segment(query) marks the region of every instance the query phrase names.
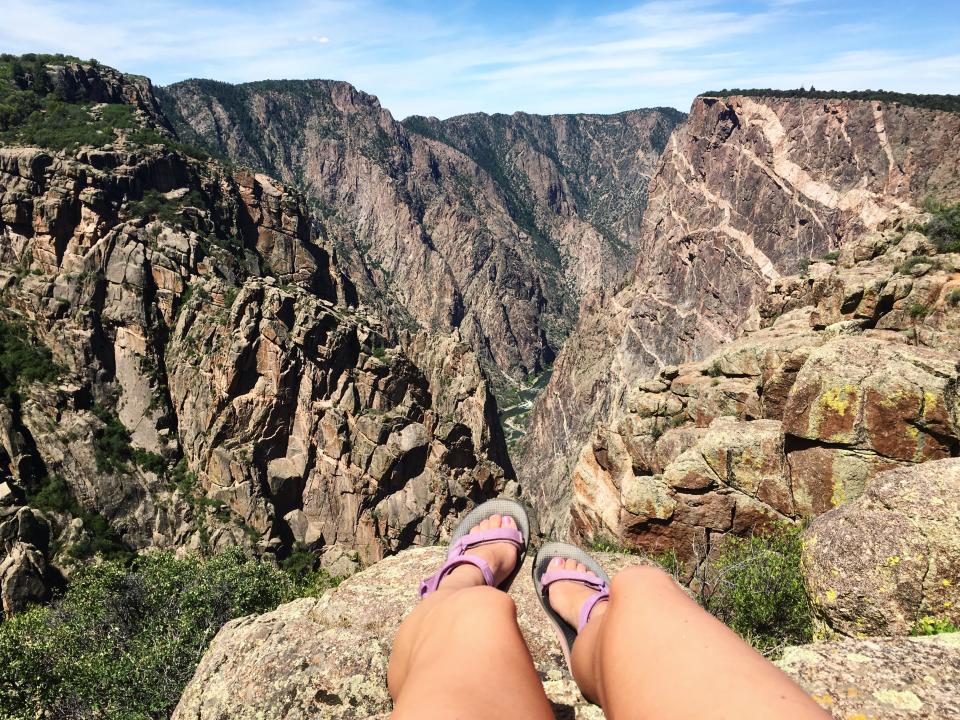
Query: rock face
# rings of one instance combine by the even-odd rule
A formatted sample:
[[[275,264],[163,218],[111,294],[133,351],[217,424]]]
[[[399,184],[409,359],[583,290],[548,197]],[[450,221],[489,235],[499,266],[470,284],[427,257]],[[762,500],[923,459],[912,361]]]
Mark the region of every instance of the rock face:
[[[387,718],[391,706],[386,684],[386,669],[396,627],[416,603],[416,579],[429,575],[444,558],[443,547],[406,550],[356,575],[318,599],[301,599],[265,614],[231,621],[221,630],[202,659],[173,716],[175,720],[224,720],[228,718],[268,718],[272,720],[299,720],[309,718]],[[871,708],[871,718],[948,717],[956,702],[954,690],[960,659],[960,646],[955,635],[921,640],[915,639],[832,642],[787,649],[781,666],[837,718],[851,717],[837,711],[856,707]],[[558,717],[597,720],[603,717],[599,708],[586,704],[567,673],[559,646],[528,581],[529,560],[510,592],[516,604],[519,625]],[[639,560],[629,555],[599,554],[600,561],[611,574]]]
[[[599,424],[573,467],[570,495],[554,494],[551,503],[568,497],[573,533],[588,538],[627,542],[653,552],[673,550],[685,561],[702,561],[727,533],[742,534],[771,521],[816,516],[860,495],[866,483],[883,470],[960,454],[958,342],[955,329],[960,321],[960,309],[947,298],[958,284],[956,273],[960,258],[955,254],[926,255],[935,249],[922,235],[893,228],[850,241],[833,265],[818,262],[806,276],[786,276],[771,285],[759,309],[761,329],[750,330],[703,361],[664,368],[656,377],[636,382],[628,392],[625,411],[609,424]],[[880,305],[863,299],[865,279],[872,294],[884,298]],[[915,276],[913,267],[930,257],[930,264]],[[910,315],[919,304],[925,309],[922,320]]]
[[[812,603],[820,616],[835,630],[850,635],[901,635],[909,633],[923,617],[960,624],[960,459],[953,458],[885,471],[872,479],[861,497],[825,514],[813,522],[804,535],[804,573]]]
[[[50,528],[42,514],[24,506],[4,507],[0,500],[0,557],[0,609],[5,616],[21,611],[30,605],[48,600],[51,588],[59,584],[58,574],[49,564],[47,558],[50,541]]]
[[[0,478],[14,507],[61,480],[84,513],[102,516],[127,546],[216,549],[234,544],[282,555],[296,546],[368,562],[412,543],[436,541],[455,516],[477,500],[516,489],[494,403],[477,358],[456,336],[406,334],[402,350],[375,313],[357,304],[355,287],[338,266],[332,245],[317,235],[304,198],[270,178],[201,161],[161,145],[144,146],[125,129],[108,145],[67,153],[20,147],[0,147],[0,320],[22,328],[31,343],[48,347],[60,372],[57,381],[7,388],[0,409]],[[90,97],[106,102],[146,98],[150,84],[115,88],[125,76],[84,66],[57,70]],[[43,574],[47,548],[7,530],[12,544],[1,552],[4,589]],[[61,551],[82,533],[67,515],[54,517],[51,530]],[[17,596],[42,595],[25,588]]]
[[[849,639],[788,648],[777,664],[799,684],[826,710],[836,718],[915,719],[956,717],[960,712],[956,689],[960,680],[960,633],[929,637]]]
[[[955,169],[960,153],[960,115],[882,103],[739,97],[695,100],[689,120],[672,135],[650,187],[634,276],[621,290],[602,292],[584,300],[578,325],[557,361],[549,385],[538,398],[518,467],[527,492],[559,533],[570,528],[571,479],[579,460],[620,424],[631,422],[630,400],[646,381],[679,384],[680,397],[689,397],[688,379],[655,375],[663,369],[702,358],[776,315],[807,306],[817,306],[811,328],[851,320],[855,329],[912,330],[918,316],[912,305],[948,310],[939,291],[953,283],[949,273],[895,272],[891,258],[909,256],[919,236],[898,234],[906,245],[896,251],[893,233],[878,241],[875,236],[915,213],[928,195],[948,202],[960,198]],[[811,373],[801,378],[811,398],[796,396],[793,409],[779,408],[805,358],[802,350],[787,359],[785,347],[774,363],[755,363],[743,372],[718,370],[728,392],[712,392],[709,376],[690,389],[701,397],[689,408],[715,416],[729,413],[780,420],[799,443],[825,441],[836,412],[804,419],[802,405],[816,395],[826,402]],[[803,475],[826,466],[857,465],[860,481],[885,466],[881,456],[897,460],[933,458],[956,452],[939,445],[934,419],[918,419],[907,397],[903,406],[881,411],[895,417],[889,440],[878,437],[880,418],[863,416],[870,398],[857,396],[843,422],[856,422],[828,453],[816,448],[792,461],[806,465]],[[945,390],[944,363],[928,374],[922,348],[900,385],[919,382],[916,392]],[[956,314],[947,311],[942,322],[936,317],[929,338],[919,340],[943,351],[955,347]],[[822,391],[833,392],[844,375],[843,357],[880,350],[870,342],[835,355],[839,348],[825,348],[832,380]],[[841,253],[840,265],[857,266],[860,275],[838,271],[820,283],[817,274],[831,273],[829,265],[811,266],[808,277],[795,277],[799,268],[830,251]],[[867,381],[869,360],[860,357],[861,373],[874,392],[882,377]],[[760,382],[773,384],[762,399],[755,389]],[[637,474],[661,472],[640,463]],[[925,438],[903,438],[912,427]],[[883,363],[873,363],[876,373],[884,374]],[[760,309],[771,305],[762,323]]]
[[[164,89],[164,107],[182,136],[192,136],[212,150],[304,187],[326,235],[340,247],[365,299],[380,306],[398,325],[444,332],[457,329],[500,385],[539,371],[553,360],[575,319],[581,294],[619,279],[631,265],[636,247],[636,230],[645,204],[647,180],[672,128],[683,118],[674,110],[637,111],[616,116],[467,116],[442,122],[418,117],[398,124],[376,99],[342,82],[316,81],[263,82],[235,86],[193,79]]]

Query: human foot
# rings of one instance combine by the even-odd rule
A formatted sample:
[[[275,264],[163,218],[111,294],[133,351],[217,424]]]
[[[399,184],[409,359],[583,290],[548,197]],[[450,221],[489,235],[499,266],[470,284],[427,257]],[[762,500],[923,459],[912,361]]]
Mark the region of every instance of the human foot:
[[[468,548],[463,555],[476,557],[486,563],[492,572],[495,586],[501,584],[515,569],[519,560],[520,550],[516,544],[506,541],[492,542]],[[481,570],[474,565],[464,564],[454,568],[440,580],[439,589],[447,590],[484,585],[485,581]],[[463,539],[469,542],[471,535],[489,530],[495,530],[500,528],[517,530],[517,524],[511,516],[494,514],[472,527],[469,532]]]
[[[581,607],[593,597],[598,594],[598,590],[590,587],[577,580],[558,580],[551,583],[547,589],[547,600],[553,610],[557,613],[574,629],[578,629]],[[564,570],[582,573],[599,584],[602,580],[585,565],[569,558],[555,557],[549,562],[548,572],[555,572]],[[589,615],[591,621],[605,614],[608,601],[604,598],[595,605]]]

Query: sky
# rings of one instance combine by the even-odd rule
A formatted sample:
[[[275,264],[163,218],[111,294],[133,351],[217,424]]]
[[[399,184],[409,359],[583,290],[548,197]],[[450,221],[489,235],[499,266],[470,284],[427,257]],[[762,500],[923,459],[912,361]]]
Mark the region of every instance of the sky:
[[[144,74],[161,86],[195,76],[237,83],[263,79],[322,78],[345,80],[376,96],[399,119],[415,113],[443,117],[470,112],[614,112],[641,107],[670,106],[686,111],[697,92],[737,87],[880,89],[922,93],[960,93],[960,1],[770,0],[731,2],[704,0],[617,1],[473,0],[275,0],[267,3],[250,0],[0,0],[0,52],[60,52],[100,61],[126,72]]]

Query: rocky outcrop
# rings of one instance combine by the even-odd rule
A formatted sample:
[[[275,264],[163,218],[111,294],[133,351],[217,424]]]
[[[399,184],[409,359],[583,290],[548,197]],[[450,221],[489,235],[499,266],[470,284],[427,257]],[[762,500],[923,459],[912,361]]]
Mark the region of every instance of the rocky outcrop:
[[[910,633],[922,618],[960,624],[960,459],[954,458],[889,470],[874,477],[858,500],[846,503],[816,519],[804,534],[804,573],[813,607],[832,629],[851,635],[902,635]]]
[[[512,473],[486,381],[474,354],[453,338],[408,337],[414,360],[391,340],[376,315],[356,305],[356,291],[334,263],[335,251],[316,232],[304,199],[268,177],[198,161],[163,146],[141,146],[122,132],[112,145],[69,154],[32,148],[0,148],[0,287],[3,321],[24,329],[31,342],[49,347],[60,376],[53,383],[17,386],[15,402],[0,408],[3,475],[27,501],[58,478],[88,517],[100,515],[129,548],[167,547],[212,550],[234,545],[283,555],[296,547],[369,561],[414,542],[434,542],[449,522],[475,500],[510,490]],[[69,530],[70,514],[54,520],[58,537]],[[16,567],[42,567],[21,557]],[[68,560],[60,543],[56,563]]]
[[[384,560],[354,576],[320,598],[301,599],[263,615],[234,620],[224,626],[201,661],[173,716],[175,720],[270,717],[287,720],[312,717],[335,718],[368,718],[389,712],[390,702],[386,686],[386,668],[396,628],[417,602],[416,579],[430,575],[446,555],[444,547],[410,549]],[[552,703],[562,716],[571,716],[576,707],[577,717],[602,718],[598,709],[586,707],[566,670],[560,649],[529,582],[516,582],[510,592],[517,605],[518,622]],[[600,560],[611,573],[639,561],[636,557],[601,553]],[[518,577],[529,578],[529,557]]]
[[[929,637],[848,639],[787,648],[778,665],[802,687],[827,711],[837,719],[870,718],[875,720],[945,718],[957,716],[960,710],[956,689],[960,680],[960,633]]]
[[[174,720],[223,720],[227,718],[266,718],[286,720],[313,718],[387,718],[391,706],[386,684],[386,670],[394,635],[400,622],[416,603],[416,578],[428,576],[443,559],[443,547],[407,550],[354,576],[320,598],[301,599],[265,614],[231,621],[219,632],[201,661],[174,714]],[[868,707],[875,718],[948,716],[957,701],[953,690],[960,651],[955,635],[929,639],[873,640],[823,643],[787,649],[780,665],[824,706],[842,719],[839,708]],[[510,592],[517,606],[518,622],[557,716],[601,720],[603,712],[583,700],[567,671],[557,641],[528,582],[516,582]],[[611,574],[640,559],[625,555],[601,554],[597,556]],[[900,714],[906,708],[917,714]],[[528,577],[529,566],[519,576]]]
[[[50,528],[42,514],[23,506],[6,506],[0,497],[0,572],[0,610],[6,616],[26,609],[30,605],[49,600],[51,589],[59,584],[58,573],[49,565],[47,557],[50,547]],[[0,484],[0,492],[5,488]]]
[[[131,105],[138,111],[142,120],[155,129],[170,131],[170,126],[163,114],[153,86],[150,80],[144,76],[125,74],[107,66],[92,62],[58,62],[47,66],[47,72],[50,82],[60,98],[66,101]]]
[[[538,398],[519,465],[526,489],[552,525],[562,531],[569,528],[570,479],[578,458],[627,415],[634,390],[664,368],[702,358],[762,323],[760,309],[768,300],[767,287],[781,302],[779,313],[816,303],[820,327],[841,317],[855,321],[854,327],[900,331],[911,330],[918,313],[904,299],[923,307],[944,308],[944,296],[936,293],[949,283],[941,273],[924,279],[925,268],[897,274],[890,266],[896,249],[881,260],[895,233],[909,246],[920,240],[894,231],[883,242],[859,242],[914,214],[928,195],[947,202],[960,198],[955,172],[960,146],[956,141],[960,118],[955,114],[873,102],[736,97],[696,99],[688,121],[673,133],[650,186],[634,277],[624,288],[585,300],[578,325],[557,362],[549,385]],[[834,299],[820,302],[796,276],[799,268],[829,252],[840,252],[842,264],[855,265],[872,274],[833,277],[847,292],[820,283],[816,292]],[[863,441],[850,439],[849,451],[838,446],[826,456],[814,451],[808,459],[812,468],[863,449]],[[723,398],[705,392],[730,407],[756,393],[744,385],[751,372],[740,378],[742,385]],[[797,354],[778,372],[779,400],[803,358]],[[920,448],[905,446],[895,454],[943,452],[925,440]],[[953,313],[935,330],[937,338],[949,336]],[[782,419],[781,410],[769,410],[767,418]],[[830,268],[810,268],[809,279]],[[792,415],[783,421],[797,431]]]
[[[598,425],[573,467],[569,503],[573,533],[588,538],[626,542],[656,553],[672,549],[685,561],[703,561],[726,533],[743,534],[770,522],[818,515],[860,495],[866,483],[884,470],[960,454],[960,419],[957,415],[960,386],[956,333],[960,309],[951,299],[960,259],[956,254],[935,254],[935,247],[919,233],[893,228],[852,239],[835,261],[814,264],[806,275],[785,276],[770,285],[758,311],[757,328],[702,361],[663,368],[656,377],[636,382],[628,391],[625,410],[613,422]]]
[[[165,108],[183,137],[192,136],[214,151],[302,185],[315,208],[324,233],[340,247],[363,296],[394,320],[391,326],[445,332],[455,329],[476,352],[499,386],[543,369],[552,361],[575,319],[580,295],[620,277],[632,262],[647,180],[668,133],[681,117],[676,111],[639,111],[618,116],[470,116],[441,122],[417,117],[398,124],[376,99],[345,83],[313,80],[229,85],[207,81],[188,81],[164,88]]]

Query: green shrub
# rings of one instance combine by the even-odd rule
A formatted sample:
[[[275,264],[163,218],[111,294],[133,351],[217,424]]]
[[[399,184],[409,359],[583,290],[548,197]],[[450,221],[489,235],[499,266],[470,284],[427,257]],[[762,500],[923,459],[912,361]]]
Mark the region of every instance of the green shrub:
[[[16,404],[18,389],[33,383],[51,383],[61,374],[61,368],[52,361],[52,355],[49,349],[32,338],[24,326],[17,324],[0,321],[0,399],[7,404]]]
[[[930,314],[931,308],[923,303],[915,302],[908,307],[908,313],[911,318],[922,320]]]
[[[812,617],[809,602],[804,589],[800,564],[802,528],[784,523],[766,534],[756,534],[747,538],[728,537],[719,556],[710,569],[710,586],[705,598],[705,608],[729,626],[760,652],[768,656],[775,656],[787,645],[809,642],[812,638]]]
[[[956,306],[960,305],[960,288],[955,288],[949,292],[946,296],[946,302],[952,306]]]
[[[949,633],[960,632],[960,628],[948,620],[931,616],[923,616],[917,620],[911,630],[911,635],[916,636],[926,636],[944,633]]]
[[[716,378],[723,375],[721,364],[719,360],[714,360],[708,367],[705,372],[708,376]]]
[[[944,253],[951,253],[960,252],[960,203],[949,205],[943,205],[935,203],[926,203],[926,209],[934,215],[923,228],[924,234],[932,241],[939,252]]]
[[[140,218],[156,218],[168,224],[174,225],[180,223],[183,219],[183,208],[188,207],[205,208],[206,204],[204,196],[196,190],[191,190],[180,199],[168,199],[164,194],[154,190],[147,190],[140,200],[128,202],[128,213],[132,216]]]
[[[909,274],[915,266],[924,264],[928,264],[935,269],[940,267],[940,262],[935,258],[922,255],[917,256],[911,256],[904,260],[897,269],[901,274]]]
[[[839,251],[832,251],[827,253],[823,256],[823,260],[830,262],[836,261],[839,257]]]
[[[80,569],[63,596],[51,606],[32,609],[0,623],[0,718],[99,718],[110,720],[169,717],[208,643],[224,623],[235,617],[267,611],[301,594],[301,587],[292,576],[266,562],[247,559],[236,549],[203,561],[195,556],[179,559],[167,551],[140,556],[130,567],[112,561]]]
[[[129,471],[131,463],[158,475],[164,474],[167,469],[167,462],[161,455],[132,446],[129,432],[114,412],[101,405],[94,405],[92,411],[105,425],[94,434],[94,456],[98,471],[105,473],[125,473]]]
[[[76,501],[64,479],[58,475],[44,477],[42,484],[37,489],[28,489],[27,501],[30,506],[42,510],[64,513],[82,520],[86,534],[82,539],[69,547],[68,552],[69,556],[76,560],[82,560],[98,556],[106,560],[128,562],[133,556],[133,551],[102,515],[86,510]]]

